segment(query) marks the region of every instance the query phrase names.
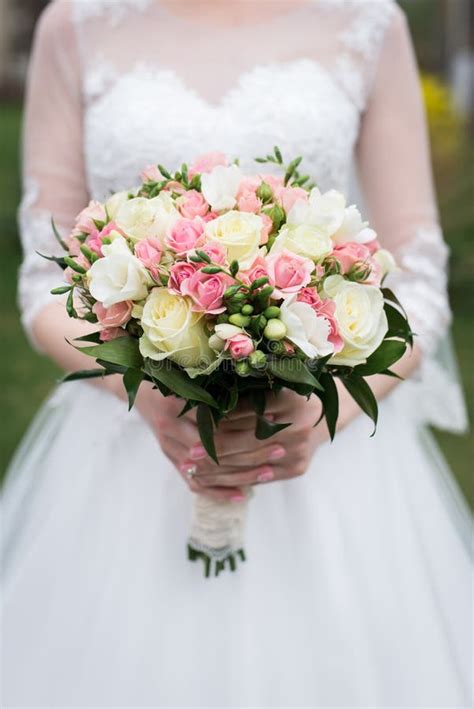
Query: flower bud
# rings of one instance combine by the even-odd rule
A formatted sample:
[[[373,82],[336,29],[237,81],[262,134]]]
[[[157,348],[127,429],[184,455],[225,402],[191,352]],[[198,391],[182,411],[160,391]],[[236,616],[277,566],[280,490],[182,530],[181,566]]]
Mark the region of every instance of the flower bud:
[[[281,320],[277,319],[269,319],[263,333],[266,338],[273,340],[279,340],[283,339],[286,335],[287,329],[285,325]]]
[[[243,315],[240,313],[235,313],[237,314],[232,314],[229,318],[230,323],[239,327],[247,327],[250,323],[250,318],[247,316]]]
[[[225,345],[225,341],[216,334],[215,333],[210,336],[208,343],[209,342],[211,349],[218,352],[222,351]]]
[[[273,200],[273,192],[270,186],[266,182],[262,182],[256,191],[257,197],[262,200],[263,203],[267,203]]]
[[[252,314],[254,310],[253,306],[249,304],[246,304],[242,306],[241,313],[244,315],[250,315]]]
[[[264,316],[268,319],[278,318],[280,314],[280,308],[277,306],[268,306],[264,311]]]
[[[251,369],[249,364],[247,360],[239,360],[237,361],[236,361],[234,366],[235,370],[238,375],[243,377],[247,376],[251,373]]]
[[[249,355],[249,362],[251,366],[258,369],[264,367],[266,364],[266,357],[265,353],[260,350],[256,350]]]

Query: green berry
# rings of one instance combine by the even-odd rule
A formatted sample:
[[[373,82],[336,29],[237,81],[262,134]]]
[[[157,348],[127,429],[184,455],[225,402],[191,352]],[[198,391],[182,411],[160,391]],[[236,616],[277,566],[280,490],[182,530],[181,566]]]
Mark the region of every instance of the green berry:
[[[243,315],[247,315],[247,316],[252,314],[254,310],[253,306],[249,304],[246,304],[242,306],[241,312]]]
[[[280,308],[277,306],[268,306],[264,311],[264,316],[268,319],[278,318],[280,314]]]
[[[271,340],[280,340],[284,338],[287,333],[287,329],[285,325],[281,320],[277,319],[269,319],[263,333],[265,337]]]
[[[247,316],[243,315],[240,313],[234,313],[236,314],[232,314],[229,318],[230,323],[239,327],[247,327],[250,323],[250,318]]]

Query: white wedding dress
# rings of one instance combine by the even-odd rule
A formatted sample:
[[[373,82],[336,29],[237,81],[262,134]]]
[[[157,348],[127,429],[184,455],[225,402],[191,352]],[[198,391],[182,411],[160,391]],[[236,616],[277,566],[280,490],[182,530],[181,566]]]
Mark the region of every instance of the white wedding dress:
[[[257,488],[249,509],[246,539],[247,561],[235,572],[205,580],[201,566],[185,559],[192,497],[142,419],[111,395],[85,382],[60,386],[40,411],[12,464],[3,495],[3,707],[297,707],[466,707],[471,705],[471,592],[468,514],[425,425],[429,422],[455,429],[463,426],[462,396],[438,347],[445,344],[450,315],[446,294],[446,250],[438,227],[414,57],[403,15],[392,0],[310,0],[252,25],[220,25],[183,17],[158,0],[55,0],[45,11],[37,28],[28,86],[24,146],[25,192],[21,210],[21,231],[25,254],[20,281],[20,297],[27,331],[61,279],[58,269],[35,254],[57,251],[49,223],[51,213],[66,231],[87,200],[135,184],[140,168],[156,161],[173,168],[207,150],[222,150],[254,169],[251,159],[279,146],[288,158],[302,153],[305,167],[322,188],[350,189],[354,163],[372,224],[404,268],[393,283],[408,310],[425,356],[420,370],[381,403],[379,432],[371,439],[369,422],[360,416],[330,444],[320,447],[306,476]]]

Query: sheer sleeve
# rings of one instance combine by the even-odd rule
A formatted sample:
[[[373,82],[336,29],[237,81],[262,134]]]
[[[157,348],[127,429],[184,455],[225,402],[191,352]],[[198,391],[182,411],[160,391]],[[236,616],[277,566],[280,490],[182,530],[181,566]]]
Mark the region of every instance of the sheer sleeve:
[[[394,253],[401,270],[391,276],[388,284],[394,288],[408,313],[413,330],[417,333],[417,341],[423,352],[422,365],[410,385],[401,387],[407,393],[418,384],[418,410],[424,420],[442,427],[460,429],[465,427],[464,403],[451,356],[448,352],[451,315],[447,292],[447,271],[448,249],[443,239],[439,223],[431,171],[428,138],[415,57],[404,15],[397,9],[386,32],[370,97],[363,117],[357,149],[359,175],[370,218],[382,244]],[[419,386],[428,383],[421,393]]]
[[[50,220],[52,216],[63,233],[70,231],[74,218],[88,200],[84,174],[82,139],[82,108],[80,72],[73,24],[69,16],[71,3],[56,0],[43,13],[36,29],[27,83],[23,132],[23,196],[19,212],[19,224],[24,256],[19,277],[19,299],[24,327],[30,336],[35,317],[48,301],[55,299],[48,292],[62,281],[57,265],[40,257],[37,253],[58,254],[58,245],[52,233]]]

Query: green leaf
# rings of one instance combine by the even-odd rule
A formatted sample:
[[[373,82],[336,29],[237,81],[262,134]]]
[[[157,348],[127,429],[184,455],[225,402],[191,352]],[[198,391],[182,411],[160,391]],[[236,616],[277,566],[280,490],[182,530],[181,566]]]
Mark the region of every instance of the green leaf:
[[[171,392],[180,397],[188,400],[202,402],[212,407],[218,408],[218,405],[214,398],[201,386],[194,380],[189,377],[187,373],[167,360],[158,361],[146,360],[145,367],[145,371],[152,379],[160,382],[168,388]]]
[[[279,164],[282,164],[283,162],[282,154],[278,146],[274,146],[274,153],[277,160]]]
[[[80,341],[97,343],[97,344],[101,343],[100,336],[100,331],[92,333],[80,337],[74,338],[74,341]]]
[[[274,376],[285,381],[300,384],[310,385],[315,389],[321,390],[322,388],[319,382],[311,373],[305,363],[295,357],[291,358],[286,357],[279,359],[268,359],[268,368]]]
[[[38,251],[35,251],[38,255],[46,260],[54,262],[62,269],[64,270],[65,269],[67,265],[64,258],[65,257],[48,256]]]
[[[324,391],[319,393],[318,395],[322,402],[323,406],[323,412],[326,422],[331,440],[333,440],[336,432],[336,428],[339,412],[339,399],[338,390],[332,375],[328,373],[321,373],[320,382],[324,388]]]
[[[406,342],[399,340],[384,340],[374,353],[368,357],[366,363],[355,367],[354,373],[360,376],[368,376],[377,374],[386,369],[399,360],[404,354],[406,350]]]
[[[124,386],[128,396],[129,410],[132,408],[140,385],[144,378],[144,372],[140,369],[130,368],[124,373],[123,380]]]
[[[163,177],[167,178],[168,179],[172,179],[172,177],[168,170],[161,165],[159,163],[157,166],[159,171]]]
[[[69,249],[66,243],[62,238],[58,231],[53,218],[52,216],[51,220],[51,224],[54,236],[64,251],[68,252],[70,250]]]
[[[209,264],[211,263],[211,259],[209,255],[205,252],[197,249],[196,251],[196,255],[201,259],[201,261]]]
[[[76,347],[80,352],[104,361],[136,369],[140,369],[143,364],[143,359],[139,351],[138,340],[132,337],[124,336],[110,341],[104,342],[95,346],[83,348],[81,347]]]
[[[257,421],[255,431],[255,435],[258,440],[264,440],[276,434],[280,431],[283,430],[291,425],[291,423],[276,423],[268,421],[264,416],[257,415]]]
[[[411,331],[409,323],[403,313],[397,308],[387,302],[385,302],[384,308],[386,312],[389,328],[385,338],[396,337],[402,337],[411,347],[413,344],[413,334]]]
[[[258,416],[263,416],[265,411],[266,405],[266,395],[265,390],[258,388],[253,388],[250,392],[250,402],[254,410]]]
[[[96,369],[86,370],[79,370],[75,372],[70,373],[64,376],[61,380],[62,383],[86,379],[97,378],[107,376],[113,372],[106,372],[102,369]]]
[[[378,416],[378,408],[376,399],[371,389],[365,380],[361,377],[354,374],[349,375],[340,379],[349,393],[362,410],[374,423],[374,430],[372,435],[375,433]]]
[[[214,436],[214,422],[210,408],[206,404],[200,403],[197,408],[197,414],[196,419],[199,433],[202,444],[209,456],[218,464],[219,464],[215,447]]]

